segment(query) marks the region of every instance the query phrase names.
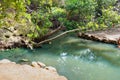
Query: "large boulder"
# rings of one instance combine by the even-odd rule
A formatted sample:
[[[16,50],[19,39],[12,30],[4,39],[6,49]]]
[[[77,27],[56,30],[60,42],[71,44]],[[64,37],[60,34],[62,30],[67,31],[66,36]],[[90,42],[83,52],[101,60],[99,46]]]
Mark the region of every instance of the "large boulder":
[[[54,68],[54,70],[43,68],[42,68],[39,64],[40,62],[36,62],[36,64],[35,61],[32,65],[32,66],[25,64],[25,65],[16,64],[15,62],[12,62],[6,59],[5,59],[1,61],[0,62],[0,80],[68,80],[63,76],[58,75],[58,74]],[[44,63],[41,63],[44,67],[45,65],[42,64]],[[33,66],[34,64],[35,64],[35,66]],[[38,63],[38,65],[37,67],[37,65]],[[40,66],[39,68],[38,66]]]

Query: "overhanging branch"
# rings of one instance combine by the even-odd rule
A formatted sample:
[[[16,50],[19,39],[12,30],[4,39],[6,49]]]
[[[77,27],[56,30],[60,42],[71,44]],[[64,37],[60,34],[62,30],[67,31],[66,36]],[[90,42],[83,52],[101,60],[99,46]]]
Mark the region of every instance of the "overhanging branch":
[[[39,47],[41,44],[51,41],[64,35],[72,32],[80,31],[80,29],[78,27],[77,29],[73,29],[73,30],[66,31],[56,36],[49,39],[44,40],[38,43],[33,43],[33,45],[36,45],[34,46]]]

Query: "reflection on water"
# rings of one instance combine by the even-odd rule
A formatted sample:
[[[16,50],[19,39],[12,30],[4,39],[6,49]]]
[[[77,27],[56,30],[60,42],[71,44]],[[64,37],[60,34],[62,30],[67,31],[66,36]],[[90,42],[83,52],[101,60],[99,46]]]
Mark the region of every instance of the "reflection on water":
[[[19,49],[19,48],[2,52],[1,50],[0,55],[0,59],[6,58],[12,60],[12,61],[21,62],[19,61],[23,59],[27,59],[30,61],[40,61],[48,65],[55,66],[60,74],[65,76],[70,80],[119,80],[120,78],[120,73],[119,75],[120,69],[120,50],[114,47],[116,46],[113,45],[100,43],[82,39],[75,37],[69,36],[65,36],[63,37],[58,39],[52,42],[52,44],[46,44],[41,47],[43,48],[39,48],[32,51],[27,49]]]

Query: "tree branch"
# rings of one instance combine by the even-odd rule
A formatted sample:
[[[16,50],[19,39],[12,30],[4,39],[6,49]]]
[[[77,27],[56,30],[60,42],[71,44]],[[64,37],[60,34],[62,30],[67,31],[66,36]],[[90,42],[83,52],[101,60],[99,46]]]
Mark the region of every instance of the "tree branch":
[[[8,31],[12,33],[13,33],[13,31],[5,27],[3,27],[3,29]]]
[[[33,43],[33,45],[36,45],[34,46],[39,47],[41,44],[51,41],[64,35],[72,32],[80,31],[80,29],[78,27],[77,29],[73,29],[73,30],[66,31],[56,36],[49,39],[44,40],[38,43]]]

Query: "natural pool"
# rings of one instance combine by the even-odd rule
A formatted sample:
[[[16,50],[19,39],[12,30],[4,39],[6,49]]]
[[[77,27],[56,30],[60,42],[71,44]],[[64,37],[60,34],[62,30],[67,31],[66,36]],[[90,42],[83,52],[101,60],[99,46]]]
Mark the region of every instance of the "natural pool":
[[[58,69],[59,74],[66,76],[68,79],[69,80],[120,80],[120,49],[116,49],[115,45],[106,44],[98,42],[96,42],[88,40],[81,39],[71,35],[67,35],[53,41],[52,44],[46,44],[41,47],[43,48],[39,48],[35,49],[32,51],[28,49],[23,49],[19,48],[0,52],[0,59],[5,59],[3,58],[9,59],[16,62],[20,63],[21,59],[27,59],[30,61],[40,61],[48,65],[53,66]]]

